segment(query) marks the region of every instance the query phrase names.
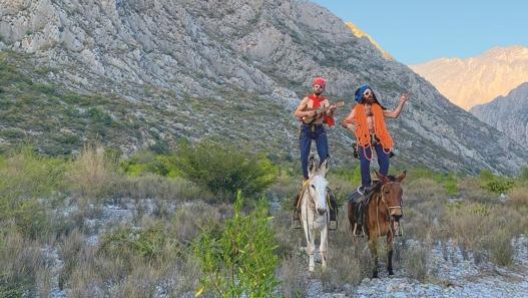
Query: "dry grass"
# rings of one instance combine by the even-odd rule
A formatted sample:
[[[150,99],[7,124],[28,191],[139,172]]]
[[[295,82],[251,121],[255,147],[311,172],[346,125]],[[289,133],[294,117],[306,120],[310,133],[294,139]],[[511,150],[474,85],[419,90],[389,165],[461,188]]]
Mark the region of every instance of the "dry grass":
[[[405,244],[406,242],[402,242],[404,243],[401,248],[396,251],[396,260],[399,260],[402,268],[404,268],[406,276],[423,282],[427,279],[428,275],[427,268],[427,263],[429,256],[430,250],[430,246],[423,244],[417,247],[411,247]]]
[[[63,184],[53,180],[55,185],[63,185],[72,196],[66,200],[52,199],[40,207],[50,216],[46,227],[38,230],[49,231],[35,240],[18,231],[18,227],[8,220],[2,220],[0,239],[0,277],[9,280],[9,286],[33,292],[42,297],[48,296],[53,286],[53,273],[49,264],[43,261],[41,246],[57,248],[60,259],[65,262],[59,276],[59,286],[73,297],[151,297],[163,293],[171,297],[178,297],[195,292],[202,272],[189,248],[192,241],[205,231],[221,230],[225,221],[233,215],[231,206],[203,203],[212,201],[211,195],[185,180],[148,175],[132,178],[125,177],[119,170],[115,162],[107,158],[100,147],[86,148],[76,160],[69,162]],[[433,244],[444,243],[444,259],[456,262],[447,243],[455,243],[456,250],[476,263],[490,262],[503,266],[513,265],[515,251],[510,240],[528,232],[528,185],[520,184],[511,189],[506,199],[483,189],[477,177],[457,180],[459,193],[448,195],[444,186],[431,177],[409,178],[404,183],[404,236],[396,238],[393,266],[397,275],[421,280],[434,279],[434,272],[427,272],[429,254]],[[279,291],[285,297],[304,297],[310,277],[319,279],[326,290],[340,289],[345,285],[356,285],[370,275],[370,254],[366,246],[366,239],[352,238],[347,217],[347,198],[356,188],[344,178],[329,176],[330,186],[341,204],[338,230],[330,232],[328,271],[307,275],[307,257],[299,248],[305,245],[303,231],[292,229],[291,214],[294,197],[302,182],[283,173],[268,192],[269,196],[280,201],[283,208],[273,211],[273,222],[279,246],[276,251],[282,261],[277,273],[282,282]],[[131,208],[134,217],[123,228],[119,222],[95,224],[87,227],[87,222],[101,220],[108,202],[123,209]],[[87,237],[103,233],[114,236],[115,249],[102,250],[103,237],[98,244],[87,245]],[[384,270],[385,254],[384,238],[379,238],[380,274]],[[21,155],[8,170],[15,174],[26,158]],[[53,193],[39,184],[29,183],[41,193]],[[58,211],[66,207],[77,207],[66,213]],[[144,238],[137,238],[141,231],[148,231]],[[23,190],[14,193],[28,195]]]
[[[43,258],[42,252],[40,249],[41,244],[33,240],[26,239],[23,234],[17,231],[13,222],[7,222],[5,226],[2,226],[2,232],[0,236],[0,296],[10,293],[16,297],[15,293],[34,292],[34,285],[41,276],[37,276],[37,272],[42,272],[45,268],[45,264],[42,262]]]
[[[85,146],[82,152],[73,162],[69,170],[65,176],[65,183],[66,187],[73,197],[83,198],[80,203],[90,204],[96,202],[100,199],[108,196],[112,189],[117,183],[116,179],[117,175],[117,164],[111,160],[105,155],[105,151],[103,147],[99,145],[93,146]]]
[[[528,211],[528,185],[519,185],[521,186],[515,188],[510,191],[509,196],[509,200],[507,201],[507,205],[510,206],[515,209],[521,211]]]
[[[181,178],[173,178],[163,177],[152,174],[148,174],[140,177],[130,178],[121,178],[117,187],[118,189],[114,190],[117,197],[129,197],[137,200],[147,198],[156,198],[157,200],[182,201],[190,201],[201,200],[206,201],[211,199],[212,195],[206,191],[202,190],[192,183]]]
[[[304,262],[303,258],[296,256],[291,257],[283,258],[280,270],[280,278],[282,282],[281,286],[281,290],[282,294],[285,298],[298,298],[305,297],[306,283],[307,283],[305,270],[303,270]]]

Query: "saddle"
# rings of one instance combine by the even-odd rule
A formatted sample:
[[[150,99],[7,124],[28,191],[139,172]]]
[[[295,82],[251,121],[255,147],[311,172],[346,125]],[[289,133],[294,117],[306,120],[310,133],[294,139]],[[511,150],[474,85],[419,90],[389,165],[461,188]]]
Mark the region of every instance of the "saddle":
[[[353,236],[360,237],[365,235],[365,229],[364,231],[365,223],[365,208],[372,197],[377,182],[372,185],[370,191],[364,194],[362,194],[357,190],[348,197],[348,200],[355,212],[355,220],[352,232]]]
[[[364,226],[364,208],[366,205],[364,202],[366,201],[363,195],[356,191],[347,198],[352,207],[355,212],[355,220],[353,226],[352,235],[358,237],[365,235]]]
[[[355,221],[353,222],[352,235],[355,237],[361,237],[365,235],[365,209],[374,194],[376,189],[378,189],[379,181],[375,181],[371,187],[369,192],[362,194],[357,191],[348,196],[348,200],[354,211],[355,215]],[[403,227],[399,221],[393,221],[393,228],[395,232],[394,236],[403,236]]]

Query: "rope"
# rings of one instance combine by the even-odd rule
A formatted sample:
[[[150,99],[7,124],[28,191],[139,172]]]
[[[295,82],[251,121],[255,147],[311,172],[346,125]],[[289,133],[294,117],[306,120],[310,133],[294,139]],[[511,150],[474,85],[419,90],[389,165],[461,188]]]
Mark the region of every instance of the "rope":
[[[372,142],[372,137],[367,122],[367,118],[364,104],[358,104],[355,108],[355,123],[356,127],[355,134],[358,141],[358,146],[362,146],[364,149],[364,155],[367,160],[372,161],[373,157]],[[383,148],[383,152],[386,154],[390,153],[394,145],[394,143],[388,131],[386,126],[382,108],[379,104],[372,104],[371,108],[374,120],[373,127],[374,125],[374,132]],[[370,158],[365,152],[369,148],[371,148]]]

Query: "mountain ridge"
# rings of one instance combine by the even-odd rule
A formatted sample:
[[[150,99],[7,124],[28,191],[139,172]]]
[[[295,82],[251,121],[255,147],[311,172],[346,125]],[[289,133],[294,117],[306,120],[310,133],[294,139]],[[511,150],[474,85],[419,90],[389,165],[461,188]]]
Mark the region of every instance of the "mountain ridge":
[[[526,82],[511,91],[505,96],[500,96],[488,103],[475,106],[469,110],[470,112],[482,121],[488,124],[511,137],[515,141],[524,147],[528,146],[528,82]]]
[[[355,37],[345,23],[325,9],[311,2],[267,0],[254,1],[234,0],[225,3],[213,0],[196,2],[188,0],[173,2],[166,0],[120,2],[111,0],[78,2],[71,0],[59,2],[47,0],[36,3],[28,1],[6,1],[0,22],[0,50],[24,53],[29,57],[26,74],[37,82],[54,84],[59,88],[81,94],[100,94],[117,97],[129,112],[122,115],[107,111],[102,107],[87,116],[103,115],[100,129],[110,129],[114,118],[121,126],[133,122],[136,132],[120,135],[125,140],[102,139],[110,145],[116,146],[126,153],[150,146],[173,146],[184,138],[192,141],[208,138],[219,138],[266,153],[277,158],[296,162],[298,158],[297,132],[299,123],[292,114],[300,99],[309,92],[312,78],[321,75],[329,80],[326,95],[333,101],[345,99],[348,106],[336,114],[338,122],[353,105],[353,93],[358,86],[365,83],[371,84],[385,106],[395,107],[400,94],[406,91],[414,93],[399,119],[388,123],[400,154],[392,161],[395,166],[413,165],[434,169],[472,173],[485,169],[504,174],[516,174],[528,158],[526,150],[463,110],[453,105],[428,82],[397,61],[388,61],[367,39]],[[343,129],[333,128],[328,131],[334,161],[341,164],[352,161],[352,135]],[[74,145],[78,147],[87,136],[81,129],[77,131],[82,134]],[[36,126],[32,131],[46,132]],[[17,141],[7,138],[6,144]]]
[[[511,46],[509,47],[494,47],[481,55],[465,59],[455,58],[442,58],[416,65],[409,65],[411,69],[425,78],[429,81],[444,95],[453,103],[467,110],[478,104],[486,103],[499,96],[504,96],[511,90],[523,83],[528,81],[528,48],[521,46]]]

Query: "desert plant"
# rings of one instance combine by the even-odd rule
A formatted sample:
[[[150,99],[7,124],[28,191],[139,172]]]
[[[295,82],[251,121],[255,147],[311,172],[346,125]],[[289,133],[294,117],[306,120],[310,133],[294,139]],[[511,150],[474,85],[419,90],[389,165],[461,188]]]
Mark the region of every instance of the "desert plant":
[[[42,200],[49,198],[55,192],[61,183],[64,172],[65,162],[59,159],[48,158],[37,156],[32,148],[28,147],[22,147],[13,154],[5,159],[0,160],[0,199],[0,222],[13,219],[15,223],[23,234],[32,237],[40,234],[49,228],[46,210],[43,206],[44,203],[50,203],[50,200]]]
[[[484,170],[480,172],[479,178],[482,188],[489,192],[499,194],[507,193],[515,184],[514,179],[507,177],[497,176],[488,171],[489,170]]]
[[[228,200],[236,197],[237,190],[240,190],[247,197],[253,196],[263,191],[274,182],[277,172],[276,167],[265,157],[252,155],[238,148],[234,148],[229,146],[221,146],[208,141],[204,141],[192,146],[187,143],[181,143],[179,157],[176,162],[185,177],[198,185],[207,189],[221,197]]]
[[[38,269],[42,267],[41,263],[43,258],[42,253],[35,242],[24,237],[23,233],[19,233],[14,223],[11,221],[0,226],[0,297],[16,297],[33,296],[34,286]]]
[[[498,194],[503,194],[509,191],[514,185],[515,184],[513,180],[506,178],[496,178],[483,184],[483,188],[490,192]]]
[[[200,281],[202,286],[198,291],[196,297],[206,292],[216,293],[219,297],[243,297],[247,295],[254,297],[273,297],[278,283],[275,272],[279,263],[278,257],[275,253],[277,245],[273,230],[269,223],[272,218],[268,216],[268,209],[266,200],[262,198],[259,202],[257,209],[247,215],[242,214],[243,198],[239,191],[234,206],[234,217],[226,222],[226,227],[219,237],[206,231],[195,243],[195,255],[200,260],[204,276]]]
[[[106,155],[105,150],[101,145],[87,144],[84,148],[82,152],[73,162],[70,169],[65,175],[67,188],[73,195],[84,197],[91,199],[97,199],[108,195],[112,188],[117,171],[117,162],[110,156]]]
[[[128,177],[138,177],[150,173],[162,176],[171,177],[176,177],[181,175],[178,170],[175,163],[176,157],[173,155],[167,155],[155,154],[154,152],[146,150],[138,151],[129,159],[121,163],[121,166]]]

